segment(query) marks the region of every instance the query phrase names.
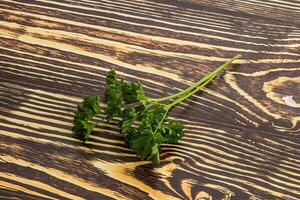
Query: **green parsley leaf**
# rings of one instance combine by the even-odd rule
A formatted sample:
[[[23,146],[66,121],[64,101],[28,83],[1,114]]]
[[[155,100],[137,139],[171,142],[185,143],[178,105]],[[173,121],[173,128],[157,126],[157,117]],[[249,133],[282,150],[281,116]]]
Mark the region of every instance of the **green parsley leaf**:
[[[100,100],[99,96],[85,96],[83,101],[78,105],[77,110],[75,113],[74,121],[73,122],[74,126],[73,126],[72,130],[75,136],[79,138],[83,143],[89,138],[90,134],[95,126],[96,124],[91,123],[90,120],[96,115],[100,113]]]
[[[106,84],[105,98],[107,106],[106,111],[108,121],[109,120],[113,119],[113,117],[120,117],[121,113],[122,93],[122,81],[117,80],[117,76],[115,70],[112,69],[112,70],[108,72],[106,79],[107,86]]]
[[[122,86],[123,100],[124,100],[126,104],[128,104],[136,102],[140,102],[142,100],[146,100],[146,99],[143,88],[139,82],[137,83],[129,83],[123,82]]]
[[[108,72],[106,79],[107,86],[106,87],[105,98],[107,106],[106,112],[107,116],[107,119],[110,120],[114,118],[115,117],[121,117],[122,113],[122,105],[127,104],[144,101],[147,99],[144,93],[144,91],[140,83],[128,83],[118,79],[117,75],[114,69],[112,69],[112,70]]]
[[[146,160],[144,159],[150,160],[154,163],[158,163],[160,162],[159,155],[159,145],[163,142],[163,138],[159,133],[155,134],[149,133],[150,134],[143,135],[136,139],[132,141],[132,145],[130,147],[134,150],[141,160]]]
[[[164,129],[162,133],[163,138],[164,136],[164,141],[165,143],[174,144],[178,143],[178,142],[184,135],[183,126],[180,122],[172,120],[168,120],[164,125]]]

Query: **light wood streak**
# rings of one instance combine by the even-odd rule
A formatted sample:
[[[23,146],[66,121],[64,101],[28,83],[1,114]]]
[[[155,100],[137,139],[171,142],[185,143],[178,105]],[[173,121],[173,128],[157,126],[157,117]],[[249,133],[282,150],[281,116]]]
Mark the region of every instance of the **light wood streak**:
[[[0,186],[0,198],[23,199],[199,199],[263,199],[295,200],[300,199],[300,154],[299,150],[300,116],[300,78],[300,56],[299,1],[267,0],[232,1],[158,0],[131,1],[127,0],[84,0],[80,1],[70,0],[57,1],[53,0],[0,0]],[[118,125],[119,119],[98,124],[87,143],[82,145],[72,134],[72,123],[77,104],[82,101],[83,95],[100,94],[102,110],[106,108],[104,102],[105,75],[110,68],[115,67],[123,80],[140,79],[147,95],[154,98],[175,93],[187,87],[237,53],[242,53],[242,59],[237,61],[202,91],[176,106],[170,113],[171,118],[181,121],[185,128],[185,135],[179,144],[164,144],[160,165],[153,165],[148,161],[140,161],[123,140]],[[293,108],[285,104],[281,97],[292,95],[297,104]],[[99,115],[96,120],[105,119],[104,115]]]

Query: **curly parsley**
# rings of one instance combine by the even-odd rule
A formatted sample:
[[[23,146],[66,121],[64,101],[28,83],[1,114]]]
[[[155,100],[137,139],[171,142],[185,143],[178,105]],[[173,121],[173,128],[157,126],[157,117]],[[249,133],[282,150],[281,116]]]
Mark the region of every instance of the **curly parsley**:
[[[149,160],[153,163],[160,163],[161,143],[168,143],[176,144],[184,135],[184,127],[179,121],[168,119],[168,113],[172,107],[193,95],[207,85],[218,73],[231,64],[234,60],[238,59],[242,56],[239,54],[234,57],[200,80],[191,86],[184,90],[175,94],[166,97],[155,99],[147,97],[144,92],[142,85],[138,82],[136,83],[132,82],[130,83],[119,79],[114,69],[108,72],[106,79],[105,102],[107,106],[104,112],[107,120],[111,120],[117,117],[121,118],[120,129],[125,141],[128,145],[137,155],[142,160]],[[83,143],[87,141],[92,131],[97,124],[91,122],[92,118],[101,113],[99,96],[85,96],[83,102],[80,103],[75,113],[73,131],[76,137],[78,137]],[[171,103],[161,103],[168,101]]]

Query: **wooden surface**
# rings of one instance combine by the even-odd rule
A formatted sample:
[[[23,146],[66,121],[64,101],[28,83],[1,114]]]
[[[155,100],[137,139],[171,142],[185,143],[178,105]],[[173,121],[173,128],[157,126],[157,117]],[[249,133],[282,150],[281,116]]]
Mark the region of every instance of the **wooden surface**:
[[[237,199],[272,199],[293,200],[300,199],[300,37],[300,0],[266,0],[231,1],[191,0],[157,0],[151,1],[113,0],[0,0],[0,199],[156,199],[160,200],[175,199]],[[186,135],[179,145],[165,145],[161,165],[153,166],[148,162],[140,161],[124,143],[115,123],[100,125],[94,133],[90,141],[84,146],[72,136],[71,130],[74,110],[84,95],[97,94],[104,95],[105,75],[109,68],[115,67],[125,80],[140,79],[148,95],[156,98],[179,91],[238,53],[244,56],[203,92],[179,105],[171,112],[171,116],[182,120],[186,128]],[[285,96],[293,96],[296,103],[292,108],[281,99]]]

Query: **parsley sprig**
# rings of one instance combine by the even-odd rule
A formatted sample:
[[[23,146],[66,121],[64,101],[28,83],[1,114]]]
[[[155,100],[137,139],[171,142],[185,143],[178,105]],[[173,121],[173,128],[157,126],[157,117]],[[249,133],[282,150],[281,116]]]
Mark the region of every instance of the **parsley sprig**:
[[[242,56],[239,54],[220,66],[215,70],[184,90],[175,94],[161,98],[155,99],[147,97],[140,82],[127,82],[119,78],[114,69],[110,70],[106,77],[106,82],[105,97],[106,107],[102,113],[100,107],[100,100],[99,96],[86,96],[83,101],[79,105],[75,113],[73,131],[75,135],[84,143],[88,140],[91,133],[97,124],[92,122],[93,117],[99,114],[105,114],[108,121],[118,118],[121,119],[119,125],[121,133],[124,137],[125,141],[128,145],[137,155],[142,160],[149,160],[153,163],[159,163],[160,159],[159,155],[162,150],[161,145],[162,143],[176,144],[184,135],[184,127],[180,121],[169,119],[168,114],[173,107],[191,96],[203,88],[225,68],[231,64],[234,60],[238,59]]]

